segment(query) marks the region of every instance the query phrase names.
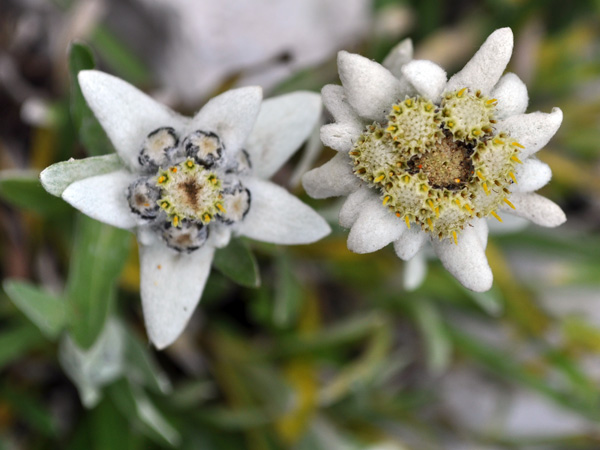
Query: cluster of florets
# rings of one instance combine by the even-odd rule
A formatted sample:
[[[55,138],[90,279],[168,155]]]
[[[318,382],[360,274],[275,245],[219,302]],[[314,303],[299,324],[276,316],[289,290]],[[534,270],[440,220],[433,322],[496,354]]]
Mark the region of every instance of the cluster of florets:
[[[223,225],[231,225],[242,220],[249,210],[251,199],[250,192],[241,183],[238,177],[251,169],[248,153],[242,150],[234,157],[229,158],[222,141],[215,133],[198,130],[191,133],[180,140],[173,128],[165,127],[154,131],[147,136],[140,150],[138,161],[146,174],[133,182],[126,192],[131,211],[149,223],[171,248],[180,251],[191,252],[202,246],[209,236],[210,225],[214,221]]]
[[[353,161],[355,175],[381,191],[382,203],[407,224],[416,223],[424,230],[441,238],[453,238],[456,243],[459,233],[472,218],[492,215],[501,221],[495,211],[503,203],[510,205],[508,188],[515,180],[514,171],[521,145],[510,138],[508,134],[496,129],[494,117],[496,100],[464,88],[458,91],[445,93],[439,106],[421,97],[406,99],[393,105],[385,124],[375,123],[367,127],[349,153]]]

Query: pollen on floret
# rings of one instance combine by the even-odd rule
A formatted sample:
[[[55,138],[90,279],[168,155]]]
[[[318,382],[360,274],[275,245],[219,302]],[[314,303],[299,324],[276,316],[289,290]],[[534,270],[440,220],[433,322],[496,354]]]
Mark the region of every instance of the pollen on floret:
[[[497,100],[465,87],[457,91],[446,93],[439,106],[419,97],[408,98],[393,105],[385,123],[376,123],[369,125],[349,152],[355,175],[380,192],[382,205],[387,208],[399,219],[403,219],[409,229],[412,221],[432,235],[458,243],[458,236],[473,219],[491,216],[500,219],[495,210],[505,203],[511,206],[508,187],[515,181],[515,165],[519,163],[518,153],[522,147],[506,133],[495,128],[497,122],[494,118]]]

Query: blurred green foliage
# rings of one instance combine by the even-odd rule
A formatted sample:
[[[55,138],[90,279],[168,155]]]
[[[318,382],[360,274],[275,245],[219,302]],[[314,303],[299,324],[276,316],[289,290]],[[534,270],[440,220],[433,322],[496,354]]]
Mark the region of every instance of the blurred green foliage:
[[[0,294],[0,437],[0,448],[131,449],[176,448],[191,449],[307,450],[398,449],[599,449],[600,380],[583,364],[600,356],[600,325],[593,315],[559,314],[544,300],[549,291],[563,289],[566,304],[582,288],[592,289],[600,304],[600,183],[600,93],[600,4],[590,1],[487,0],[483,2],[427,0],[375,0],[372,30],[358,50],[378,61],[401,38],[374,32],[391,7],[410,12],[414,46],[436,51],[448,30],[464,38],[448,47],[474,47],[495,28],[511,25],[527,55],[516,55],[509,69],[528,78],[532,110],[560,106],[565,113],[564,125],[540,158],[552,166],[555,179],[543,192],[566,208],[570,225],[559,231],[530,230],[490,237],[488,255],[496,280],[492,291],[477,295],[462,288],[437,262],[431,262],[425,283],[414,292],[405,291],[401,282],[402,264],[389,249],[370,255],[352,255],[345,247],[346,233],[337,227],[329,238],[313,246],[285,248],[236,240],[219,252],[200,307],[186,335],[164,353],[156,353],[146,343],[139,299],[137,251],[129,234],[86,218],[43,190],[37,178],[40,167],[75,156],[108,154],[112,147],[83,98],[76,80],[77,71],[94,68],[96,59],[111,72],[145,88],[156,78],[126,45],[101,22],[91,34],[90,45],[72,43],[68,59],[69,87],[53,98],[51,126],[28,129],[28,171],[2,170],[0,181],[4,230],[1,240],[3,290]],[[501,427],[474,429],[465,425],[444,402],[443,379],[465,367],[505,389],[526,389],[587,423],[568,435],[509,435]],[[337,82],[330,62],[295,75],[276,90],[319,89],[324,82]],[[518,262],[524,253],[536,256],[527,264],[550,267],[520,275]],[[319,203],[325,214],[336,203]],[[102,335],[111,323],[113,336]],[[455,60],[451,71],[466,61]]]

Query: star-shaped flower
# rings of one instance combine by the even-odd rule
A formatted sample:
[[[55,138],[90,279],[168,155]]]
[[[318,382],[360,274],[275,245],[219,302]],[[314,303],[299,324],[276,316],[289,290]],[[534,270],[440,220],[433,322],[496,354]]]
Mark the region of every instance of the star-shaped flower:
[[[144,316],[149,337],[157,348],[162,349],[172,343],[182,332],[201,297],[210,269],[215,249],[226,246],[232,234],[277,244],[303,244],[316,241],[330,232],[329,226],[317,213],[281,187],[265,180],[276,172],[308,137],[318,120],[321,109],[319,95],[307,92],[293,93],[263,101],[260,87],[248,87],[228,91],[212,99],[192,119],[179,115],[122,80],[98,71],[81,71],[79,82],[85,98],[119,154],[55,164],[42,172],[41,179],[45,188],[92,218],[120,228],[135,230],[140,247],[141,293]]]
[[[335,122],[320,129],[323,143],[339,152],[331,161],[303,176],[304,188],[315,198],[349,195],[339,215],[340,225],[350,229],[348,248],[357,253],[373,252],[393,242],[397,256],[408,261],[429,241],[445,268],[470,290],[485,291],[491,287],[493,277],[485,255],[488,233],[487,216],[502,220],[500,214],[509,213],[526,218],[539,225],[553,227],[565,222],[565,215],[555,203],[534,193],[551,179],[550,168],[534,156],[556,132],[562,121],[562,112],[557,107],[549,114],[538,112],[524,114],[528,101],[527,89],[521,80],[512,73],[502,74],[511,56],[513,41],[512,30],[505,28],[494,31],[462,70],[447,80],[445,70],[430,61],[412,59],[412,44],[408,41],[401,42],[385,60],[383,66],[361,56],[344,52],[339,52],[338,63],[342,86],[327,85],[323,90],[323,101]]]

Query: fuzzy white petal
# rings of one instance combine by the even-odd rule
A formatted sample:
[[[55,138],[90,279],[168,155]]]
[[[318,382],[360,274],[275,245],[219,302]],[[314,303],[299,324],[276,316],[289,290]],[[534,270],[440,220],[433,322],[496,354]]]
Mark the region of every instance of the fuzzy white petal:
[[[86,158],[79,160],[72,160],[56,163],[42,171],[40,175],[40,180],[44,188],[53,195],[60,196],[69,185],[73,182],[93,176],[109,173],[123,168],[123,164],[117,154],[106,155]]]
[[[506,67],[511,56],[513,47],[513,34],[510,28],[502,28],[493,32],[487,39],[476,53],[460,72],[451,77],[446,87],[447,92],[467,87],[475,90],[479,89],[487,96],[496,84]]]
[[[533,192],[543,187],[550,181],[552,174],[550,167],[546,164],[534,158],[529,158],[523,162],[525,163],[518,165],[515,175],[519,184],[514,184],[509,188],[513,192]]]
[[[461,284],[467,288],[477,292],[483,292],[489,290],[493,281],[493,276],[486,257],[483,245],[477,232],[471,228],[467,227],[459,234],[457,246],[451,239],[444,239],[440,241],[436,239],[432,240],[434,250],[440,259],[443,265]]]
[[[406,230],[394,243],[394,249],[398,257],[406,261],[412,259],[422,248],[428,238],[428,234],[415,225],[413,225],[410,229]]]
[[[407,81],[410,82],[419,94],[435,103],[439,103],[442,92],[446,86],[447,80],[446,72],[439,66],[431,61],[423,60],[414,60],[403,66],[402,73]]]
[[[350,194],[339,212],[339,225],[345,228],[351,228],[357,219],[365,203],[372,199],[378,199],[377,195],[373,189],[367,187],[363,187],[351,194]]]
[[[425,252],[418,252],[414,257],[405,262],[403,273],[403,282],[404,288],[408,291],[412,291],[418,288],[423,282],[427,273],[427,262]]]
[[[411,38],[406,38],[395,46],[386,57],[383,62],[383,66],[387,68],[392,74],[398,78],[401,77],[401,70],[403,66],[412,60],[413,56],[413,44]]]
[[[347,195],[355,191],[360,187],[361,183],[359,178],[353,174],[350,159],[345,153],[339,153],[322,166],[308,172],[303,176],[302,180],[304,188],[309,195],[314,198],[327,198],[337,196]]]
[[[495,118],[500,120],[518,114],[523,114],[526,110],[528,103],[528,93],[526,85],[521,81],[519,77],[513,73],[506,73],[492,90],[491,97],[497,99]]]
[[[136,217],[131,211],[126,197],[127,187],[138,177],[124,169],[110,173],[87,178],[74,182],[67,187],[62,194],[62,198],[80,211],[94,219],[119,228],[130,229],[137,225]]]
[[[525,147],[518,156],[522,161],[535,153],[545,146],[557,131],[562,122],[563,116],[562,111],[558,108],[553,108],[551,113],[534,112],[534,113],[516,115],[500,121],[496,125],[496,130],[501,131],[508,132],[513,139]]]
[[[138,160],[140,149],[147,135],[158,128],[165,127],[172,127],[180,133],[187,120],[156,101],[125,81],[111,75],[93,70],[79,71],[78,79],[85,99],[109,137],[117,152],[125,163],[133,170],[139,170],[140,166]]]
[[[323,87],[321,92],[323,104],[336,123],[347,123],[357,128],[362,128],[363,124],[360,118],[352,108],[347,99],[344,88],[342,86],[329,84]]]
[[[242,148],[254,126],[261,106],[262,96],[262,89],[257,86],[250,86],[227,91],[209,100],[194,117],[188,127],[188,132],[199,130],[213,132],[217,134],[223,142],[227,152],[236,153]]]
[[[487,245],[489,230],[488,224],[487,220],[482,218],[483,219],[475,219],[471,221],[470,226],[472,230],[474,230],[483,248],[485,249]]]
[[[398,239],[406,229],[406,225],[391,212],[387,207],[383,206],[378,198],[371,198],[364,203],[357,219],[352,226],[349,235],[347,244],[349,249],[356,253],[368,253],[376,251],[384,247],[390,243]]]
[[[283,95],[266,100],[262,103],[256,122],[244,148],[249,152],[255,175],[262,178],[270,178],[291,156],[302,144],[308,138],[321,116],[321,102],[319,94],[308,92],[296,92],[289,94]]]
[[[340,152],[347,153],[353,148],[354,144],[362,132],[362,128],[359,128],[350,123],[335,123],[331,124],[328,124],[321,127],[320,134],[321,139],[324,145]]]
[[[144,318],[149,339],[158,349],[162,349],[174,342],[185,328],[201,297],[207,279],[210,271],[214,250],[212,246],[206,245],[191,253],[180,253],[168,248],[162,241],[158,241],[152,245],[148,246],[140,245],[140,260],[141,294]]]
[[[560,207],[550,200],[544,197],[534,193],[516,193],[510,196],[510,200],[516,208],[514,210],[505,205],[500,210],[514,215],[525,218],[538,225],[549,227],[556,227],[562,224],[566,221],[566,216]]]
[[[403,82],[392,75],[386,68],[371,60],[359,55],[341,51],[338,55],[338,61],[339,75],[345,90],[348,101],[361,117],[372,120],[383,121],[392,104],[401,99],[409,92],[409,86],[407,82]]]
[[[222,248],[226,247],[229,243],[231,239],[232,232],[230,227],[225,225],[213,224],[211,227],[210,233],[208,241],[211,245],[216,248]]]
[[[254,178],[243,180],[243,184],[251,191],[251,204],[249,212],[237,228],[239,233],[256,240],[273,243],[290,245],[311,243],[317,241],[330,233],[331,229],[324,219],[311,208],[281,187],[271,182]]]

